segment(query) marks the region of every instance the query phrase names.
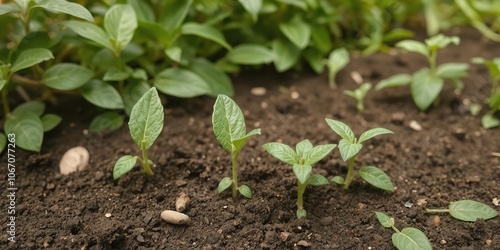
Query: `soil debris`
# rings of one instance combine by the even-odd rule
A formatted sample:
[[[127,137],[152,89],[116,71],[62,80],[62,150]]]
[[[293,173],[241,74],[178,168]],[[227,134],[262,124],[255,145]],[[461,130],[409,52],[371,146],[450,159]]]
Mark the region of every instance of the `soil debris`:
[[[176,200],[176,209],[178,212],[182,212],[186,209],[190,202],[190,199],[183,191]]]

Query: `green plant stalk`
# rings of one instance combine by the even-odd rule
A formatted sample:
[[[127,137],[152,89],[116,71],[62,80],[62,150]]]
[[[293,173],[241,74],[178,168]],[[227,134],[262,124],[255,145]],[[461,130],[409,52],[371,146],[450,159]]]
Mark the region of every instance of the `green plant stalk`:
[[[448,209],[426,209],[426,212],[429,213],[447,213],[451,211]]]
[[[297,201],[297,205],[298,209],[302,209],[303,211],[303,195],[305,191],[307,185],[305,184],[301,184],[300,181],[297,180],[298,194]]]
[[[433,49],[429,51],[430,55],[429,53],[428,62],[429,60],[431,74],[434,74],[436,70],[436,61],[437,51],[434,49]]]
[[[238,181],[237,176],[238,166],[237,159],[239,154],[237,153],[235,153],[232,157],[232,195],[233,199],[237,199],[238,195]]]
[[[151,176],[155,173],[152,172],[150,164],[148,159],[146,146],[146,141],[143,140],[141,143],[141,149],[143,158],[142,159],[142,165],[144,169],[146,174],[150,176]]]
[[[6,117],[10,116],[10,107],[8,102],[7,95],[8,92],[5,86],[4,85],[4,89],[1,92],[2,99],[2,103],[5,117],[8,118]]]
[[[348,170],[346,178],[344,184],[343,189],[348,189],[356,174],[354,171],[354,167],[355,157],[357,156],[353,156],[349,161]]]

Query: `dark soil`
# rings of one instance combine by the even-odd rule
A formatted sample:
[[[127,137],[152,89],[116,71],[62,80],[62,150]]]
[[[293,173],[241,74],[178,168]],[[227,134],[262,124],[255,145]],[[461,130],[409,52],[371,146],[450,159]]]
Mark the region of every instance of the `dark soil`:
[[[468,114],[468,103],[482,103],[489,88],[486,68],[472,65],[462,93],[457,95],[449,84],[442,92],[439,105],[424,113],[418,112],[407,87],[370,92],[366,100],[366,111],[361,113],[356,112],[354,101],[343,95],[342,90],[356,88],[349,72],[358,71],[365,80],[373,83],[397,73],[414,71],[426,65],[425,58],[412,54],[391,55],[378,54],[365,58],[356,58],[338,75],[339,88],[333,91],[328,87],[326,75],[296,74],[277,75],[264,70],[239,76],[234,79],[236,91],[234,98],[244,112],[248,129],[262,127],[262,135],[251,138],[240,156],[239,183],[249,185],[254,190],[254,199],[232,200],[228,191],[218,195],[216,190],[219,180],[230,174],[230,157],[218,143],[212,131],[211,116],[214,99],[206,97],[184,100],[170,98],[165,110],[165,129],[150,151],[150,158],[155,161],[154,177],[146,177],[139,166],[117,181],[113,180],[112,169],[115,161],[124,154],[139,154],[126,126],[112,134],[84,134],[96,110],[82,100],[64,100],[50,111],[65,115],[65,121],[54,131],[46,134],[43,150],[39,155],[17,150],[16,243],[9,243],[6,235],[7,213],[7,197],[2,195],[2,233],[0,244],[3,249],[300,249],[307,245],[311,249],[394,249],[391,242],[392,230],[381,227],[375,216],[374,211],[384,212],[395,218],[397,228],[417,227],[427,235],[435,249],[500,249],[500,221],[498,217],[489,221],[463,222],[439,213],[440,222],[436,223],[434,215],[424,213],[426,208],[446,208],[450,202],[463,199],[475,200],[496,208],[492,200],[500,197],[500,156],[491,153],[500,151],[500,129],[484,130],[480,125],[480,118]],[[296,180],[291,168],[268,155],[260,145],[277,140],[292,145],[309,138],[313,144],[337,143],[339,139],[324,122],[325,117],[338,119],[350,125],[357,135],[370,128],[385,127],[396,133],[371,139],[359,154],[357,167],[376,164],[391,177],[397,189],[393,193],[375,189],[359,179],[346,191],[335,185],[307,188],[305,196],[306,219],[296,219]],[[473,56],[499,57],[500,44],[483,41],[477,31],[460,31],[462,43],[459,47],[451,46],[439,55],[439,62],[469,62]],[[86,147],[91,155],[90,165],[84,171],[65,176],[59,174],[58,163],[65,150],[80,145]],[[183,191],[192,199],[185,213],[193,220],[189,226],[174,226],[161,220],[160,213],[166,209],[175,209],[175,199]],[[345,175],[346,167],[337,150],[314,166],[313,172],[328,176]],[[258,86],[267,87],[267,95],[259,96],[250,95],[250,88]],[[1,157],[1,175],[7,179],[6,154]],[[417,132],[408,126],[413,119],[424,128]],[[6,182],[2,181],[3,195],[7,192]]]

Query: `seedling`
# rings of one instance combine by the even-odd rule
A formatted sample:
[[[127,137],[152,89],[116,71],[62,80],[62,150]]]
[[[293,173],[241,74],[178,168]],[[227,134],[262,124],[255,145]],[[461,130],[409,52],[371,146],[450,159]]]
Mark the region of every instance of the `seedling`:
[[[153,87],[144,94],[133,107],[130,115],[129,126],[131,137],[140,149],[142,153],[142,157],[129,155],[123,156],[115,163],[113,171],[113,176],[115,180],[128,172],[135,166],[138,160],[147,175],[152,176],[153,172],[150,166],[154,163],[148,158],[147,151],[152,145],[162,131],[164,123],[164,115],[163,108],[157,90]]]
[[[446,63],[436,66],[437,50],[447,46],[451,43],[458,45],[460,42],[460,38],[455,36],[449,37],[440,34],[425,40],[425,43],[412,40],[403,40],[395,45],[405,51],[418,53],[426,57],[429,63],[430,67],[426,67],[419,70],[412,75],[406,74],[398,74],[383,80],[376,86],[376,91],[388,87],[393,87],[402,86],[410,84],[413,99],[418,108],[423,111],[429,108],[433,102],[437,102],[438,96],[442,89],[445,79],[451,80],[455,88],[459,90],[463,88],[463,84],[459,78],[466,77],[469,65],[465,63]]]
[[[238,165],[237,160],[241,150],[249,138],[254,135],[260,134],[261,130],[258,128],[246,133],[246,127],[243,114],[241,110],[233,100],[227,96],[222,94],[217,97],[215,104],[212,117],[213,129],[215,136],[223,148],[231,154],[232,166],[232,178],[226,177],[221,180],[218,186],[218,192],[221,192],[232,186],[232,196],[235,200],[238,196],[238,192],[247,198],[251,198],[252,194],[251,189],[246,185],[238,186],[238,177],[237,179]]]
[[[476,57],[472,59],[473,63],[481,64],[485,65],[488,69],[490,74],[491,87],[491,91],[490,96],[485,100],[489,107],[489,111],[482,117],[482,126],[487,129],[496,127],[500,126],[500,118],[495,117],[495,113],[500,110],[500,57],[495,58],[491,60]]]
[[[303,206],[303,195],[307,186],[309,185],[318,186],[329,184],[328,179],[323,176],[318,174],[311,174],[312,170],[312,165],[316,163],[322,159],[336,147],[336,144],[327,144],[314,147],[309,140],[303,140],[296,145],[295,151],[289,146],[285,144],[276,142],[267,143],[263,145],[265,150],[274,157],[293,166],[293,171],[297,178],[298,194],[297,206],[298,208],[296,214],[298,218],[304,218],[307,214]]]
[[[395,247],[400,250],[416,249],[423,250],[431,250],[432,248],[429,240],[423,232],[416,228],[410,227],[405,228],[401,231],[396,228],[395,225],[394,219],[383,213],[379,212],[375,212],[378,220],[381,225],[387,228],[392,228],[395,232],[392,236],[392,242]]]
[[[475,221],[478,219],[488,220],[498,216],[498,212],[490,207],[482,203],[470,200],[459,200],[461,201],[451,202],[448,209],[426,209],[426,213],[449,213],[453,217],[459,220],[471,222]]]
[[[356,109],[361,112],[364,110],[364,98],[371,88],[373,86],[369,83],[364,83],[358,88],[354,90],[345,90],[344,93],[346,95],[353,98],[357,101]]]
[[[388,175],[380,169],[374,166],[368,166],[362,167],[357,173],[354,169],[355,159],[362,147],[363,142],[376,136],[384,134],[393,134],[393,132],[384,128],[377,128],[371,129],[363,133],[359,138],[355,138],[354,134],[350,127],[342,122],[326,118],[325,120],[332,130],[342,138],[339,142],[338,146],[342,159],[349,162],[347,175],[345,179],[340,176],[336,176],[331,180],[338,184],[342,184],[344,189],[348,189],[351,183],[358,173],[365,180],[372,185],[378,188],[390,191],[393,191],[394,187]]]
[[[347,65],[350,60],[349,52],[344,48],[340,48],[331,52],[328,59],[327,64],[329,75],[328,73],[329,85],[332,88],[336,88],[337,85],[335,79],[337,73]]]

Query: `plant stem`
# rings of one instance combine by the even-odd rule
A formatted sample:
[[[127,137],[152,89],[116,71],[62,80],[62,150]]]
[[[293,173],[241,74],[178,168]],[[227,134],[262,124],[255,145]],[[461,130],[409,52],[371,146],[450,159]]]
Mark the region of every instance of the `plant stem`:
[[[392,229],[397,233],[401,233],[400,232],[394,225],[391,225]]]
[[[1,92],[2,99],[2,103],[5,117],[8,118],[6,117],[10,116],[10,107],[8,102],[7,95],[8,92],[6,86],[4,86],[4,90],[3,88]]]
[[[434,74],[436,69],[436,57],[437,53],[436,50],[430,50],[429,53],[430,53],[428,58],[430,65],[430,70],[432,74]]]
[[[426,209],[426,212],[429,213],[446,213],[450,211],[449,209]]]
[[[354,170],[354,166],[355,158],[357,156],[354,156],[350,158],[349,163],[347,175],[345,180],[343,189],[348,189],[355,176]]]
[[[300,181],[297,180],[298,194],[297,201],[297,205],[298,209],[303,209],[303,195],[305,191],[306,186],[305,184],[301,184]]]
[[[143,165],[142,165],[144,169],[146,174],[150,176],[154,175],[151,169],[150,163],[148,159],[146,146],[146,142],[143,140],[141,144],[141,149],[143,158]]]
[[[232,157],[232,195],[233,199],[237,199],[238,195],[238,181],[237,177],[238,163],[237,164],[238,153],[235,153]]]

